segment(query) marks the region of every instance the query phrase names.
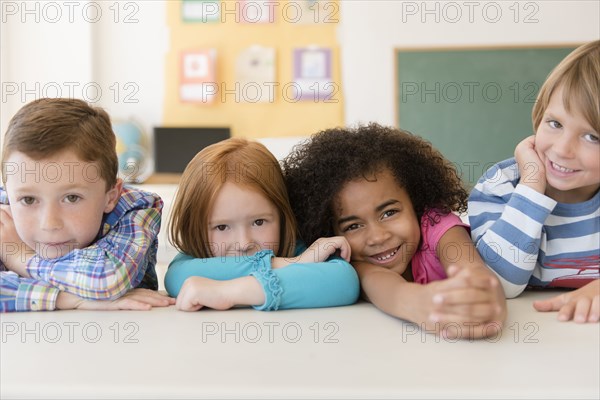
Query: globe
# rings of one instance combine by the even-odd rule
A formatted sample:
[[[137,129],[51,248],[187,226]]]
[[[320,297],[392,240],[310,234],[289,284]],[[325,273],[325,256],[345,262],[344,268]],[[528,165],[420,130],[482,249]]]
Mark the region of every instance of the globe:
[[[139,183],[147,179],[151,172],[149,167],[148,156],[148,151],[144,144],[144,135],[142,130],[136,123],[129,121],[113,122],[112,127],[117,139],[117,145],[116,147],[119,165],[119,177],[128,183]]]

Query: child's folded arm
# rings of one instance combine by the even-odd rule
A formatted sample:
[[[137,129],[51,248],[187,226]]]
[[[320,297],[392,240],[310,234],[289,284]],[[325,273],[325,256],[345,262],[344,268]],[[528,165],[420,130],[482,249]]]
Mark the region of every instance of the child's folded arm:
[[[54,259],[44,259],[40,257],[34,257],[28,262],[27,270],[32,278],[42,280],[60,289],[86,299],[105,300],[118,298],[139,284],[148,268],[153,268],[155,258],[149,257],[148,252],[154,250],[153,244],[156,240],[160,227],[160,208],[136,209],[125,214],[118,223],[107,234],[92,245],[82,249],[77,249],[60,258]]]
[[[526,287],[537,263],[542,229],[546,219],[557,203],[553,200],[523,185],[517,185],[509,199],[505,202],[500,194],[491,192],[489,188],[478,184],[469,198],[469,219],[472,230],[472,236],[478,251],[485,262],[499,277],[507,298],[517,297]]]
[[[28,278],[23,278],[15,273],[6,271],[0,271],[0,312],[29,311],[47,311],[56,309],[56,299],[59,293],[58,289],[45,282]]]
[[[216,280],[230,280],[250,275],[253,271],[257,258],[265,258],[265,262],[269,263],[272,256],[272,252],[262,252],[258,255],[246,256],[241,255],[226,257],[196,258],[183,253],[178,254],[170,264],[165,277],[165,288],[170,295],[176,297],[180,290],[183,283],[187,278],[195,276]]]

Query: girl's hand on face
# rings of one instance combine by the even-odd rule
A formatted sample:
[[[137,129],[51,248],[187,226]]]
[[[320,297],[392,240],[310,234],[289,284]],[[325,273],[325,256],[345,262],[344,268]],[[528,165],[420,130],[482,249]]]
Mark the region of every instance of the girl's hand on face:
[[[340,257],[349,262],[350,261],[351,249],[347,240],[342,236],[336,236],[334,237],[327,237],[318,239],[301,254],[297,262],[300,263],[316,263],[325,261],[338,251]]]
[[[573,320],[578,323],[583,323],[587,322],[596,323],[600,321],[600,280],[597,279],[576,290],[556,296],[546,300],[535,301],[533,305],[536,310],[541,312],[558,311],[558,321],[568,321]]]
[[[535,149],[535,136],[532,135],[520,142],[515,149],[515,158],[519,167],[520,179],[520,183],[530,187],[538,192],[544,194],[546,187],[546,178],[545,167],[543,162],[538,155]]]

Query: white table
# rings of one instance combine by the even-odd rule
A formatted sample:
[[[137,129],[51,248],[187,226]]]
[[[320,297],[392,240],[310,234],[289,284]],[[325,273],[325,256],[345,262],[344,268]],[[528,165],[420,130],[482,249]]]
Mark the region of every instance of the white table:
[[[550,296],[553,292],[529,293],[508,302],[509,318],[501,337],[479,341],[448,341],[416,330],[415,326],[384,314],[367,303],[337,308],[265,312],[243,309],[224,311],[204,310],[194,313],[179,312],[173,307],[143,312],[99,312],[71,311],[0,314],[1,331],[0,398],[99,398],[103,397],[134,398],[365,398],[600,398],[600,325],[594,324],[558,323],[555,313],[537,313],[531,306],[532,299]]]

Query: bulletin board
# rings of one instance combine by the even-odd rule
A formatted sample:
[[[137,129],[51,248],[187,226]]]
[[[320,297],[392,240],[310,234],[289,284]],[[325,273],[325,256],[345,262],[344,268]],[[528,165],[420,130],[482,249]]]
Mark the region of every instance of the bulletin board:
[[[531,111],[541,86],[552,69],[578,45],[574,45],[478,48],[396,49],[395,59],[396,89],[396,114],[398,126],[427,139],[458,167],[466,184],[472,187],[486,169],[496,162],[513,156],[515,145],[533,133]]]
[[[289,1],[271,2],[181,0],[166,2],[169,31],[169,51],[166,55],[165,80],[166,84],[163,119],[165,126],[213,126],[230,127],[232,136],[251,138],[298,136],[309,135],[323,129],[343,125],[343,88],[341,84],[340,55],[336,32],[341,15],[338,0],[318,2],[304,0],[293,3]],[[267,96],[260,97],[261,101],[244,101],[256,97],[252,86],[241,98],[235,94],[236,62],[242,53],[257,47],[274,50],[274,90],[272,101],[264,101]],[[303,74],[319,73],[325,69],[334,84],[326,87],[333,90],[332,96],[296,96],[293,87]],[[201,76],[205,65],[214,66],[209,79],[217,83],[219,92],[205,104],[199,101],[206,93],[206,76]],[[316,50],[305,61],[316,60],[316,68],[305,67],[300,73],[296,69],[298,49]],[[202,63],[194,63],[194,57],[201,60],[207,49],[214,50]],[[264,4],[272,8],[272,19],[264,16]],[[182,64],[191,59],[187,75],[185,69],[182,77]],[[299,11],[299,7],[309,7],[319,12]],[[319,54],[319,49],[327,49],[322,58]],[[261,52],[269,58],[269,50]],[[320,58],[326,61],[319,66]],[[186,85],[182,91],[182,79]],[[245,15],[239,14],[246,9]]]

